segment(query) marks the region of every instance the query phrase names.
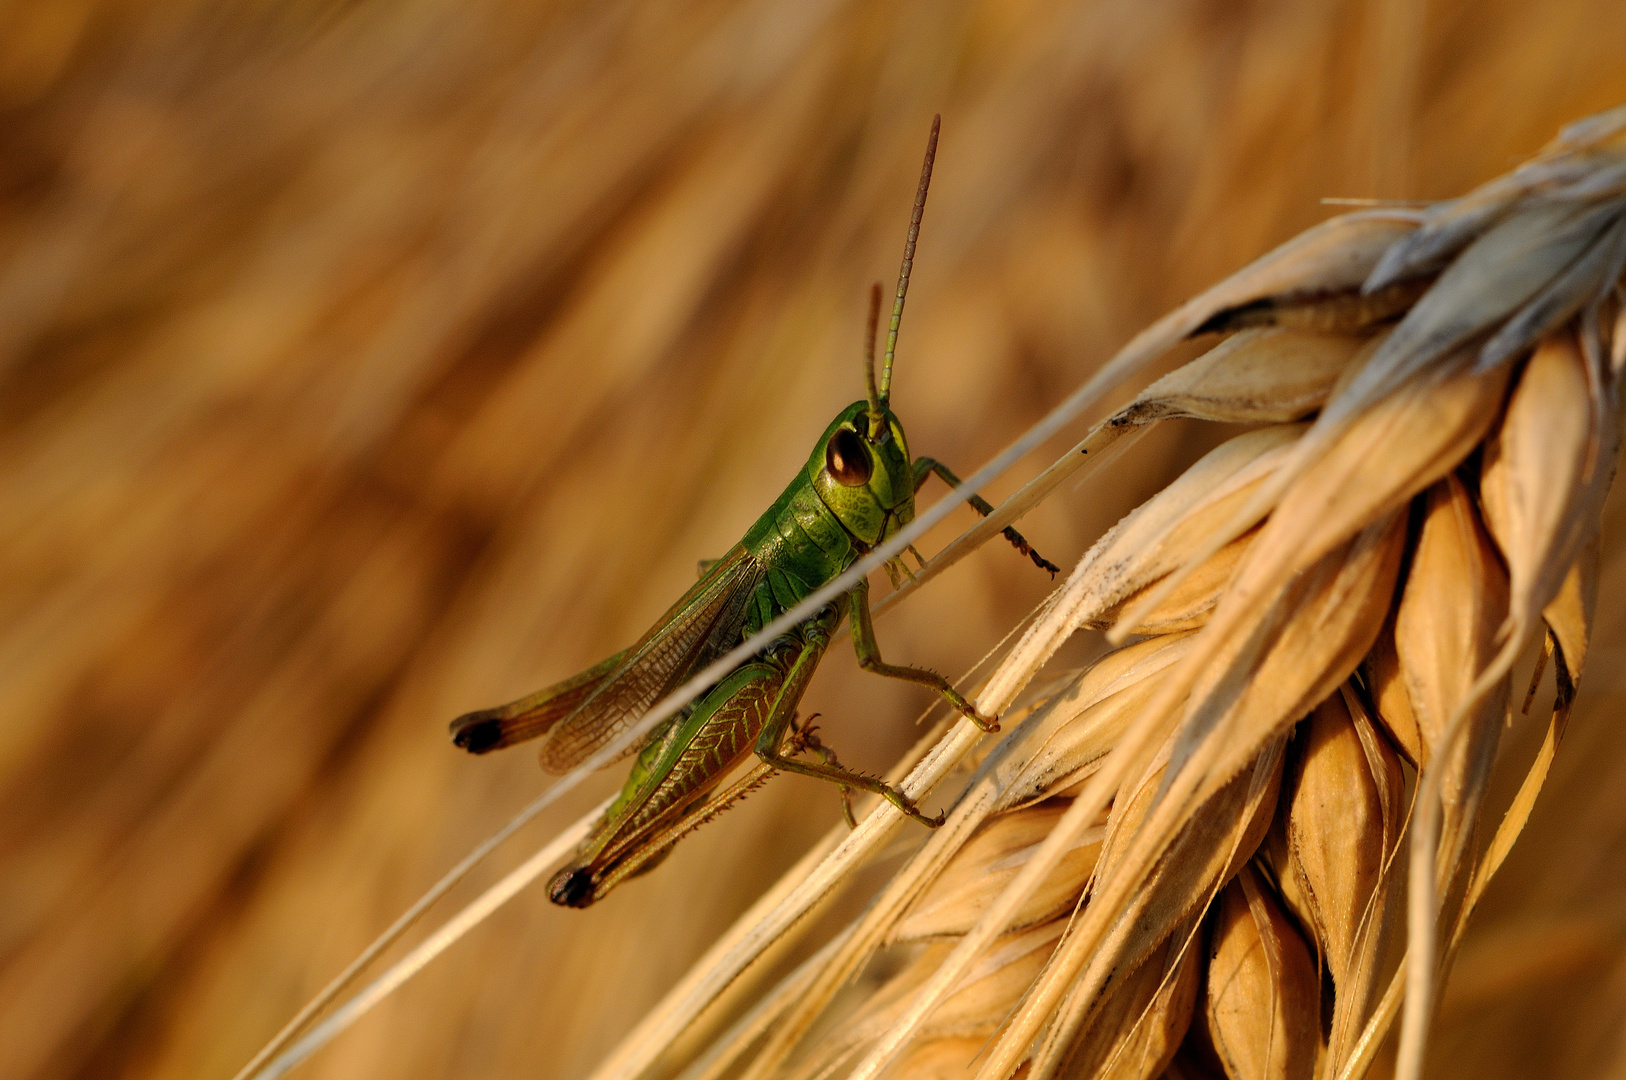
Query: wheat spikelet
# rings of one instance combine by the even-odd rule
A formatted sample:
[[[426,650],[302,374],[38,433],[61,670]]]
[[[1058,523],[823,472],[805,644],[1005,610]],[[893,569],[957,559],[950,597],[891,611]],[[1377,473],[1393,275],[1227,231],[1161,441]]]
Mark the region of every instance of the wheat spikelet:
[[[1399,841],[1404,811],[1402,771],[1399,756],[1368,717],[1356,687],[1346,683],[1337,694],[1327,697],[1304,724],[1292,787],[1284,798],[1284,813],[1278,818],[1280,849],[1270,859],[1281,893],[1323,954],[1334,988],[1334,1007],[1328,1035],[1327,1056],[1329,1074],[1336,1074],[1367,1010],[1378,978],[1392,876],[1389,871]]]
[[[1621,268],[1626,252],[1626,111],[1572,127],[1539,159],[1463,198],[1412,213],[1362,212],[1322,225],[1201,296],[1130,345],[1120,360],[1135,366],[1191,332],[1226,334],[1217,345],[1144,391],[980,527],[983,537],[1156,422],[1174,415],[1255,425],[1212,451],[1099,539],[992,676],[978,705],[997,709],[1033,679],[1062,639],[1084,627],[1107,627],[1122,645],[1039,701],[966,778],[944,829],[928,837],[827,955],[729,1052],[748,1077],[1144,1077],[1224,1074],[1232,1079],[1361,1076],[1406,1000],[1401,1072],[1416,1076],[1433,994],[1475,903],[1521,828],[1555,754],[1583,660],[1595,605],[1599,516],[1617,454]],[[1542,640],[1556,659],[1560,687],[1550,731],[1509,815],[1483,845],[1480,820],[1509,703],[1511,666]],[[1406,879],[1412,905],[1404,959],[1385,927]],[[1407,762],[1417,777],[1409,869],[1401,857]],[[623,1050],[619,1075],[657,1049]]]
[[[1224,891],[1216,904],[1205,987],[1204,1033],[1228,1076],[1260,1080],[1312,1075],[1321,1046],[1319,979],[1309,947],[1253,870],[1246,867]]]

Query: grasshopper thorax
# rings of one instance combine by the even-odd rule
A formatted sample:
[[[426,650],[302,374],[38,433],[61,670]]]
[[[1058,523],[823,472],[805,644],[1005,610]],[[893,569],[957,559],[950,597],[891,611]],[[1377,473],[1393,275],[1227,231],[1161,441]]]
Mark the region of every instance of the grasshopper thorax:
[[[851,535],[864,546],[874,546],[894,533],[914,517],[914,481],[908,445],[901,424],[886,405],[880,405],[881,424],[871,425],[871,402],[859,400],[838,414],[815,445],[807,464],[808,475],[818,496]]]

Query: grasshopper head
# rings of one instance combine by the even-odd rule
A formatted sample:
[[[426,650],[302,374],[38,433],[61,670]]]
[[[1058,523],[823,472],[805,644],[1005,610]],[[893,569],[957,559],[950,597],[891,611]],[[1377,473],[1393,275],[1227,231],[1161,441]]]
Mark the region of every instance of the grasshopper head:
[[[914,515],[914,479],[911,459],[903,430],[889,406],[889,392],[894,355],[915,249],[934,162],[941,118],[934,117],[907,235],[879,382],[875,370],[875,341],[881,302],[881,285],[872,287],[864,363],[868,397],[843,409],[816,444],[808,464],[809,476],[819,497],[854,537],[867,546],[877,545],[911,521]]]
[[[839,413],[816,444],[808,462],[808,473],[818,496],[853,536],[871,547],[893,534],[914,517],[914,486],[911,459],[902,426],[886,405],[881,405],[877,424],[868,399],[854,403]]]

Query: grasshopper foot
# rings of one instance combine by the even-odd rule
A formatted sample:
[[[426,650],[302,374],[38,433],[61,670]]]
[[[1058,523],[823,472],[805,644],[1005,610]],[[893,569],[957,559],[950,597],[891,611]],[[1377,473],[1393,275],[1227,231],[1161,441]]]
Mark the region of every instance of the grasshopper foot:
[[[958,711],[966,718],[970,720],[985,733],[996,733],[1002,730],[997,717],[985,717],[971,704],[961,699]]]
[[[985,717],[973,708],[969,707],[962,711],[963,715],[970,720],[981,730],[986,733],[997,733],[1002,729],[997,717]]]
[[[1003,535],[1020,553],[1028,556],[1037,567],[1048,572],[1053,581],[1060,568],[1035,551],[1022,535],[1012,527],[1007,526],[1003,531]]]
[[[1001,730],[997,717],[986,717],[979,713],[975,707],[956,691],[950,687],[943,690],[943,695],[956,710],[979,727],[984,732],[993,733]]]
[[[933,829],[941,827],[946,819],[945,813],[941,812],[934,816],[927,815],[920,810],[917,804],[900,790],[890,785],[882,785],[880,793],[892,805],[917,822]]]

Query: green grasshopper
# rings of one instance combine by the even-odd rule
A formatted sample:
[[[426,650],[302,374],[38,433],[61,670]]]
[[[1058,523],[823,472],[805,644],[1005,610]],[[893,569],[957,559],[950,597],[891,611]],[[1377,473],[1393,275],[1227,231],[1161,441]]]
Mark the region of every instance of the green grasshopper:
[[[915,493],[933,473],[957,488],[960,479],[932,457],[911,460],[903,428],[889,407],[889,386],[897,336],[940,128],[934,121],[910,223],[879,384],[873,368],[881,288],[872,291],[865,361],[867,397],[841,410],[817,442],[805,467],[727,555],[701,566],[699,580],[637,643],[584,672],[510,704],[461,716],[450,725],[455,744],[477,755],[545,735],[539,757],[546,772],[563,774],[595,752],[689,678],[842,572],[913,519]],[[847,821],[853,822],[847,794],[853,789],[876,793],[915,820],[935,828],[943,816],[928,817],[898,788],[843,767],[808,724],[796,725],[796,708],[841,621],[851,615],[851,634],[860,666],[873,673],[925,685],[986,731],[999,730],[938,673],[884,662],[874,637],[867,581],[862,580],[791,631],[777,638],[646,737],[621,793],[548,890],[553,903],[586,908],[624,879],[649,871],[685,836],[781,770],[837,783]],[[1054,576],[1058,568],[1039,556],[1014,529],[1005,529],[1008,540]],[[718,793],[721,780],[754,753],[761,763],[742,779]],[[993,507],[974,496],[972,505],[986,516]],[[806,750],[819,754],[817,762],[797,756]]]

